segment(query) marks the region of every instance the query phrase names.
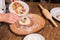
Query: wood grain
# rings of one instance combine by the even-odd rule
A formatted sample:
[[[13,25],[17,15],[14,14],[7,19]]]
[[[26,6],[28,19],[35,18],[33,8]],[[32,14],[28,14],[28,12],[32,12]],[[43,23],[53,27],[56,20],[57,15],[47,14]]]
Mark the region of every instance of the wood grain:
[[[39,15],[43,17],[44,18],[46,22],[45,27],[41,30],[35,33],[38,33],[44,36],[46,40],[60,40],[60,23],[58,21],[54,21],[57,23],[58,27],[57,28],[52,25],[42,14],[41,11],[37,5],[40,3],[37,2],[27,2],[30,8],[30,13],[34,13]],[[21,40],[26,36],[18,35],[17,35],[11,32],[9,28],[8,24],[3,24],[0,28],[0,40]],[[47,8],[49,10],[53,8],[53,7],[57,7],[60,6],[60,4],[50,4],[50,7],[48,8],[48,4],[43,4],[42,3],[43,7]],[[8,4],[7,3],[7,5],[8,5]]]

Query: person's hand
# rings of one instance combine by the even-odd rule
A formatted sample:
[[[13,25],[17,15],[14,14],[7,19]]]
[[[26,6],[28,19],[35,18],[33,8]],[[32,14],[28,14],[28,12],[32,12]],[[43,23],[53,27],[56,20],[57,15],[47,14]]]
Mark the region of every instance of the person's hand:
[[[2,20],[4,21],[2,22],[10,23],[14,23],[20,20],[20,17],[18,15],[11,13],[6,13],[5,15],[4,13]]]

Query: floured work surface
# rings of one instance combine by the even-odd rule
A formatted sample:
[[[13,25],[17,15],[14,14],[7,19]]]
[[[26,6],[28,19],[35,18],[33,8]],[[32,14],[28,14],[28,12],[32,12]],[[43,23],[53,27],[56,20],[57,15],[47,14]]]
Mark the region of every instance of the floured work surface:
[[[30,24],[32,25],[26,25],[28,26],[23,25],[19,25],[19,23],[12,24],[10,25],[10,29],[15,33],[20,35],[24,35],[29,34],[35,32],[36,32],[44,27],[45,22],[43,18],[40,16],[36,14],[27,14],[26,16],[31,19],[32,22]]]

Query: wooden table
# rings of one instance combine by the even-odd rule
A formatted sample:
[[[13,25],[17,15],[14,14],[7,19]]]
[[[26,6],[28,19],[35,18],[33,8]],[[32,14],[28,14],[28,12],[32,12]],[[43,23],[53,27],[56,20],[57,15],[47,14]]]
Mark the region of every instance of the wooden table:
[[[46,23],[44,28],[37,32],[35,33],[38,33],[44,36],[46,40],[60,40],[60,23],[58,21],[54,21],[57,23],[58,27],[54,27],[50,22],[51,21],[49,21],[45,18],[42,16],[41,12],[41,8],[40,10],[38,6],[36,6],[40,3],[36,2],[27,2],[30,8],[30,12],[33,13],[37,14],[43,17],[45,20]],[[20,36],[13,33],[11,31],[9,28],[8,24],[4,23],[0,28],[0,40],[22,40],[25,36],[20,35]],[[50,7],[49,4],[44,4],[44,3],[41,5],[49,10],[54,7],[56,7],[60,6],[60,4],[50,4]]]

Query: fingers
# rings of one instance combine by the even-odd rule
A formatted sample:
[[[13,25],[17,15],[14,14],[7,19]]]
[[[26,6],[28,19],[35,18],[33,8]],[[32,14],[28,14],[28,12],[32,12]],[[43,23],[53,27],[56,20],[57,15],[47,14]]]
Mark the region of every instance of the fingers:
[[[7,13],[7,15],[11,16],[8,18],[14,18],[15,20],[19,21],[21,17],[13,13]]]
[[[14,23],[20,20],[20,17],[18,15],[11,13],[7,13],[3,16],[6,16],[4,18],[4,22],[10,23]]]
[[[15,16],[14,19],[17,19],[15,20],[19,21],[21,17],[17,16]]]
[[[4,22],[9,23],[13,23],[18,22],[14,19],[5,19]]]

